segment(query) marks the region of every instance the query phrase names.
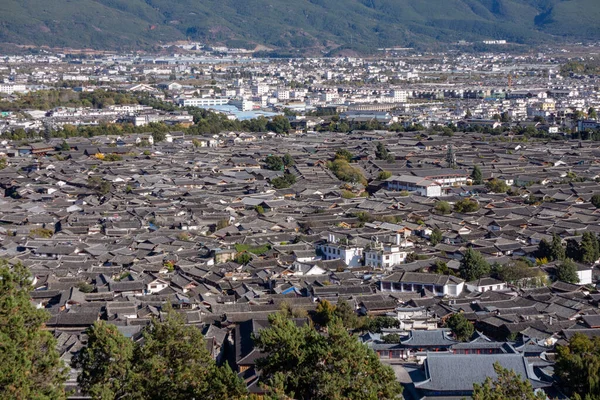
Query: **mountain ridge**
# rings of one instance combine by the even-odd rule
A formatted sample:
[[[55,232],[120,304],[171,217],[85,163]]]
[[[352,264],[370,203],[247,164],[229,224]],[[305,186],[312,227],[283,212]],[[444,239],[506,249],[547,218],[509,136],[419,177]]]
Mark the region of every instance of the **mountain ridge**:
[[[571,41],[596,40],[600,39],[600,2],[593,0],[244,0],[94,0],[4,0],[4,10],[0,17],[0,42],[23,45],[107,49],[126,49],[141,48],[185,39],[249,48],[259,45],[266,45],[273,48],[330,50],[341,47],[371,48],[396,46],[421,47],[464,40],[504,39],[518,44],[536,44],[559,40]]]

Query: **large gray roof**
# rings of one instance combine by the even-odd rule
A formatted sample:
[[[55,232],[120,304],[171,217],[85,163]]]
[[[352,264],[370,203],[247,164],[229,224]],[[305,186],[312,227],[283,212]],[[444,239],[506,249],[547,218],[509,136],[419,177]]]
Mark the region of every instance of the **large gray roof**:
[[[502,367],[513,370],[523,378],[528,377],[536,387],[545,386],[542,382],[539,382],[527,362],[526,358],[518,354],[467,355],[443,354],[428,353],[425,365],[425,371],[427,379],[421,382],[416,382],[415,386],[419,389],[449,392],[468,392],[473,390],[473,383],[483,383],[488,376],[495,380],[497,376],[493,364],[498,362]]]

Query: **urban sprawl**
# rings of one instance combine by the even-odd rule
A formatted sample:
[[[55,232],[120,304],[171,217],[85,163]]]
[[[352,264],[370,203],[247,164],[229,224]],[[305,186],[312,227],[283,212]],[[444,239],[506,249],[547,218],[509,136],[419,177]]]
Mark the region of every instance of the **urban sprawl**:
[[[266,354],[252,340],[271,324],[273,314],[287,312],[300,324],[321,324],[328,308],[350,310],[354,336],[394,370],[407,399],[472,396],[474,383],[481,384],[497,364],[519,373],[533,388],[555,399],[577,390],[561,381],[556,347],[600,336],[599,292],[600,230],[600,69],[583,56],[570,55],[565,49],[532,54],[506,54],[499,49],[496,54],[422,53],[392,49],[375,58],[256,59],[234,51],[180,51],[167,55],[61,54],[43,51],[28,55],[0,56],[0,218],[0,256],[9,266],[24,265],[32,275],[31,302],[51,315],[43,327],[54,334],[60,356],[71,367],[68,382],[72,398],[87,398],[77,381],[79,369],[72,361],[87,343],[87,329],[102,319],[132,340],[139,340],[146,325],[165,314],[165,304],[201,330],[209,353],[218,365],[228,363],[252,395],[268,394],[256,361]]]

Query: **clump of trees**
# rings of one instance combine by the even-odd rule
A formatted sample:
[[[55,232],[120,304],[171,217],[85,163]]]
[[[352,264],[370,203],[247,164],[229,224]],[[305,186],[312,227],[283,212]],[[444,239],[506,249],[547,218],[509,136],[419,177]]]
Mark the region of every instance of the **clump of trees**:
[[[90,176],[87,180],[87,187],[95,191],[97,195],[106,195],[111,191],[112,187],[112,183],[103,179],[98,176]]]
[[[485,183],[486,188],[491,192],[496,193],[505,193],[509,191],[510,187],[505,183],[506,182],[495,178]]]
[[[284,169],[294,165],[295,163],[293,157],[289,154],[285,154],[284,156],[270,155],[265,158],[265,167],[270,170],[277,171],[283,171]]]
[[[0,399],[56,399],[60,400],[68,398],[64,386],[67,376],[67,371],[56,348],[56,341],[51,332],[43,329],[44,324],[50,316],[45,310],[36,308],[30,301],[31,277],[26,267],[21,264],[10,265],[4,260],[0,260]]]
[[[448,202],[443,200],[440,200],[435,203],[434,208],[435,213],[439,214],[440,215],[444,215],[451,214],[452,212],[452,208]]]
[[[591,264],[600,258],[600,244],[598,238],[591,232],[583,232],[580,243],[573,239],[567,240],[565,252],[565,256],[579,262]]]
[[[135,343],[121,334],[115,326],[103,321],[97,322],[86,331],[89,340],[72,361],[73,366],[81,370],[77,380],[83,391],[94,399],[140,398],[145,399],[179,399],[183,398],[212,399],[242,399],[246,394],[246,387],[228,365],[221,367],[217,366],[205,346],[203,335],[197,327],[186,325],[183,317],[167,305],[163,320],[154,319],[144,331],[143,340]]]
[[[327,326],[327,334],[321,334],[309,324],[300,325],[283,314],[279,313],[269,316],[271,327],[261,331],[254,337],[255,345],[267,355],[257,361],[257,366],[261,371],[261,380],[271,393],[279,398],[290,397],[301,400],[320,400],[340,398],[366,399],[370,398],[385,399],[396,399],[401,395],[402,387],[395,377],[393,370],[388,366],[382,364],[374,352],[349,333],[339,318],[333,318]]]
[[[582,334],[576,333],[569,341],[568,346],[557,346],[557,356],[555,368],[555,372],[559,382],[573,397],[573,399],[582,400],[593,400],[600,399],[600,382],[597,377],[600,376],[600,337],[589,338]]]
[[[291,186],[296,183],[296,176],[290,173],[286,173],[281,177],[273,178],[270,182],[273,187],[277,189],[282,189],[287,188]]]
[[[384,160],[388,162],[394,162],[395,160],[394,156],[391,154],[389,152],[384,144],[380,142],[377,142],[375,153],[377,159],[382,160]]]
[[[522,284],[532,283],[536,285],[544,281],[544,273],[532,263],[525,259],[520,259],[518,260],[512,261],[504,265],[498,265],[496,264],[492,266],[493,275],[498,279],[507,282],[515,284]]]
[[[468,341],[472,336],[474,332],[474,325],[461,313],[455,313],[450,316],[446,321],[445,326],[451,330],[456,340],[461,341]]]
[[[333,161],[328,162],[327,166],[334,174],[337,178],[345,182],[360,183],[366,186],[367,181],[360,170],[350,164],[351,161],[354,157],[352,153],[345,149],[342,149],[337,151]]]
[[[491,268],[489,264],[480,252],[469,247],[465,252],[460,264],[459,270],[461,277],[467,281],[472,281],[480,278],[487,275],[491,272]]]
[[[460,213],[466,213],[478,211],[480,207],[478,202],[476,200],[468,199],[461,199],[454,204],[454,211]]]

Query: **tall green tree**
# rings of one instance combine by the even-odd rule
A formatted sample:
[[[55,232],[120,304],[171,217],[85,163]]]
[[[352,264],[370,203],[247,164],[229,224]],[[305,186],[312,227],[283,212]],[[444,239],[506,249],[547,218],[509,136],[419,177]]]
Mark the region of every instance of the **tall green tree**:
[[[345,299],[339,299],[335,307],[334,316],[340,319],[342,323],[346,328],[351,329],[356,328],[358,321],[358,317],[355,311]]]
[[[565,256],[574,260],[581,261],[581,247],[579,243],[574,239],[567,239],[566,243]]]
[[[328,300],[322,299],[316,307],[316,311],[314,317],[314,322],[322,326],[327,326],[333,317],[334,316],[335,308]]]
[[[460,264],[459,270],[461,277],[467,281],[472,281],[480,278],[490,273],[491,269],[489,263],[485,259],[481,253],[469,247],[465,252],[464,256]]]
[[[565,257],[565,248],[563,247],[561,238],[556,234],[552,234],[552,240],[550,248],[550,260],[563,260]]]
[[[449,317],[446,321],[445,326],[451,330],[455,337],[459,341],[468,341],[472,336],[474,332],[474,325],[461,313],[455,313]]]
[[[227,366],[220,371],[209,354],[204,341],[203,335],[197,327],[185,325],[183,317],[168,307],[162,321],[155,318],[144,332],[142,345],[136,347],[134,354],[134,393],[142,393],[145,400],[208,399],[236,398],[245,394],[245,388],[240,381],[232,376],[233,372]],[[229,397],[222,397],[223,392],[227,392]],[[234,386],[227,388],[227,384],[233,382]]]
[[[557,346],[557,356],[555,368],[555,374],[562,387],[566,389],[568,393],[574,395],[573,399],[586,399],[595,400],[600,399],[600,381],[598,378],[600,375],[600,337],[589,338],[582,334],[577,333],[571,337],[567,346]]]
[[[395,160],[393,155],[389,153],[386,146],[381,142],[377,142],[375,153],[377,159],[392,162]]]
[[[185,325],[183,317],[167,305],[162,320],[154,319],[149,326],[145,328],[142,341],[134,344],[126,338],[114,327],[104,323],[98,323],[88,330],[89,338],[87,344],[75,358],[74,365],[82,370],[78,379],[85,393],[96,399],[169,400],[192,399],[240,399],[246,397],[246,389],[244,384],[228,366],[218,367],[210,356],[206,348],[203,336],[197,327]]]
[[[556,268],[556,278],[561,281],[574,284],[579,283],[579,278],[577,272],[577,267],[574,261],[568,258],[559,264]]]
[[[478,185],[484,184],[483,183],[483,176],[480,167],[477,165],[475,165],[471,174],[471,178],[473,182],[473,184]]]
[[[545,393],[541,391],[537,393],[535,393],[530,381],[526,379],[524,381],[521,376],[515,373],[514,370],[510,370],[502,367],[499,363],[494,363],[494,369],[498,377],[494,381],[491,377],[487,377],[484,383],[480,385],[475,383],[473,386],[473,400],[544,400],[547,398]]]
[[[265,158],[265,167],[270,170],[277,171],[283,171],[285,166],[283,159],[281,157],[274,155],[270,155]]]
[[[77,380],[83,392],[95,399],[102,400],[119,399],[128,397],[131,393],[132,363],[134,347],[134,343],[119,332],[116,326],[103,321],[99,321],[85,331],[88,337],[86,346],[72,359],[72,366],[81,370]]]
[[[443,235],[442,231],[438,228],[437,227],[433,229],[431,234],[430,237],[430,241],[433,246],[437,245],[439,243],[443,240]]]
[[[44,324],[49,317],[47,312],[41,309],[37,309],[30,303],[31,277],[26,267],[19,263],[11,266],[4,260],[0,260],[0,398],[21,400],[32,399],[42,400],[67,399],[64,386],[67,376],[67,372],[56,348],[56,341],[50,332],[42,329]]]
[[[283,164],[284,162],[285,167],[289,167],[294,165],[295,163],[295,161],[293,157],[288,153],[286,153],[282,158]]]
[[[284,392],[288,396],[299,400],[352,399],[360,400],[375,399],[395,399],[399,397],[403,388],[396,379],[392,369],[382,364],[375,353],[350,335],[339,319],[335,318],[330,324],[326,335],[319,334],[313,327],[306,325],[300,327],[293,321],[280,314],[274,314],[269,317],[271,327],[261,331],[255,338],[255,345],[262,351],[267,352],[267,356],[256,361],[261,373],[261,379],[268,386]]]
[[[600,195],[598,192],[591,197],[591,202],[596,208],[600,208]]]
[[[591,232],[583,232],[582,239],[580,244],[581,254],[581,260],[582,262],[591,264],[600,258],[600,248],[598,240],[595,235]]]
[[[279,115],[272,118],[273,119],[266,124],[266,128],[269,130],[279,134],[284,133],[288,133],[291,129],[291,125],[287,117]]]

